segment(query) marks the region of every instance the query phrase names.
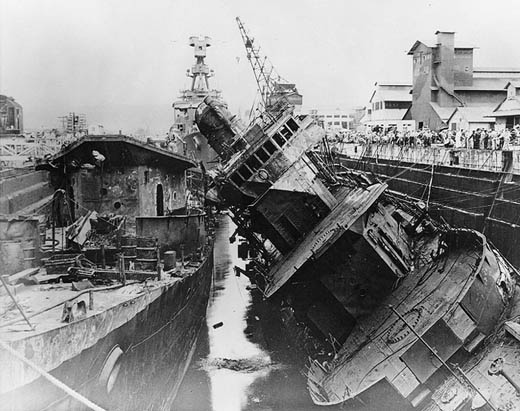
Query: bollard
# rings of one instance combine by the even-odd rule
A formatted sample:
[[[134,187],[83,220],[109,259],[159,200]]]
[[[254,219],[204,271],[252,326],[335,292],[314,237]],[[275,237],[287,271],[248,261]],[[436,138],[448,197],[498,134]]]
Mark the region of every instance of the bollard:
[[[170,270],[176,268],[176,252],[174,251],[168,250],[170,251],[165,251],[164,256],[164,269],[166,270]]]

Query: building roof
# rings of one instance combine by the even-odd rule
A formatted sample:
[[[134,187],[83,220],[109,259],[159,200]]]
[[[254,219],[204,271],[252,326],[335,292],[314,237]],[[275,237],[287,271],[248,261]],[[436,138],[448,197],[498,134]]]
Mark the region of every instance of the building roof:
[[[22,107],[18,102],[16,102],[14,98],[8,96],[2,95],[0,95],[0,106],[9,105],[14,106],[19,108],[23,108]]]
[[[431,46],[428,46],[426,43],[419,40],[417,40],[410,49],[407,53],[409,55],[413,55],[415,51],[421,44],[425,46],[426,47],[431,48]]]
[[[434,102],[430,102],[430,105],[442,121],[447,122],[453,113],[455,109],[455,107],[442,107],[438,104]]]
[[[474,67],[473,70],[474,73],[485,73],[483,72],[492,73],[516,73],[520,74],[520,68],[509,67],[503,68],[505,67]]]
[[[413,55],[415,51],[421,44],[425,46],[426,47],[433,49],[437,48],[437,45],[433,46],[430,46],[426,44],[428,43],[418,40],[417,40],[410,49],[407,54],[409,55]],[[455,47],[454,46],[454,50],[461,50],[473,49],[478,48],[470,45],[469,45],[459,45]]]
[[[386,87],[384,86],[395,87],[413,87],[411,86],[413,85],[408,82],[402,82],[384,81],[379,81],[374,84],[375,86],[379,86]]]
[[[496,109],[489,114],[487,114],[491,117],[497,117],[520,116],[520,100],[517,98],[510,99],[505,100],[495,108]]]
[[[508,85],[512,85],[515,88],[520,88],[520,80],[513,80],[515,81],[509,81],[506,85],[505,87],[506,89],[510,86]]]
[[[505,78],[500,78],[490,77],[492,78],[484,77],[473,77],[473,86],[455,86],[455,90],[468,91],[502,91],[510,80],[511,79]]]
[[[410,93],[412,89],[412,86],[408,84],[397,83],[395,84],[388,83],[382,84],[376,83],[375,85],[376,87],[373,92],[370,98],[369,102],[371,102],[376,94],[380,97],[380,100],[385,101],[399,101],[410,102],[412,101],[412,97]]]
[[[490,117],[486,117],[491,111],[493,107],[485,106],[482,107],[457,107],[453,112],[449,118],[447,122],[451,121],[451,120],[456,113],[460,113],[464,119],[470,123],[490,123],[496,121]]]
[[[105,164],[121,166],[128,165],[144,165],[157,166],[177,171],[181,171],[197,166],[197,163],[181,155],[134,138],[123,135],[87,135],[64,147],[57,153],[37,166],[41,169],[50,169],[61,163],[68,164],[74,160],[78,165],[94,162],[92,151],[97,151],[105,157]]]

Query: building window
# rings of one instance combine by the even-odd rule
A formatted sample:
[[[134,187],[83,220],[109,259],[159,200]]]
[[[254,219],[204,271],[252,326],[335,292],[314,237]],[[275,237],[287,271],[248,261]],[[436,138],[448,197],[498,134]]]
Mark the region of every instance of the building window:
[[[386,101],[385,103],[385,107],[388,109],[408,109],[411,104],[409,103],[411,102],[397,101]]]

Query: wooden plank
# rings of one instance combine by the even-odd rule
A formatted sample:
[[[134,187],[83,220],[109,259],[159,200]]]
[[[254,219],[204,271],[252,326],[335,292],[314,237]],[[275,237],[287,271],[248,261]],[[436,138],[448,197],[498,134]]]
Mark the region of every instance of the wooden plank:
[[[9,285],[15,285],[18,280],[34,275],[38,273],[40,269],[41,268],[38,267],[34,268],[30,268],[26,269],[14,274],[9,275],[7,279],[6,279]]]

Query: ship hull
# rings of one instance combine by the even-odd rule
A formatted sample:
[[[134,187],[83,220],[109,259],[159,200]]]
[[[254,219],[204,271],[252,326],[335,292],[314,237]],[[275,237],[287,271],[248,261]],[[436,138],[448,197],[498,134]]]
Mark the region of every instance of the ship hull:
[[[193,354],[198,334],[204,323],[211,285],[213,268],[213,251],[195,272],[179,281],[169,283],[149,293],[143,293],[124,303],[107,310],[105,318],[110,318],[110,323],[123,322],[120,326],[113,329],[95,343],[50,371],[52,375],[103,408],[113,410],[161,410],[170,408]],[[85,409],[83,405],[41,377],[0,396],[0,401],[4,410]],[[45,333],[41,338],[49,356],[55,356],[68,350],[63,347],[53,350],[56,333]],[[99,327],[99,332],[103,332],[103,323],[93,322],[86,327]],[[31,357],[27,343],[24,347],[26,359]],[[81,341],[70,340],[70,344],[81,344]]]

